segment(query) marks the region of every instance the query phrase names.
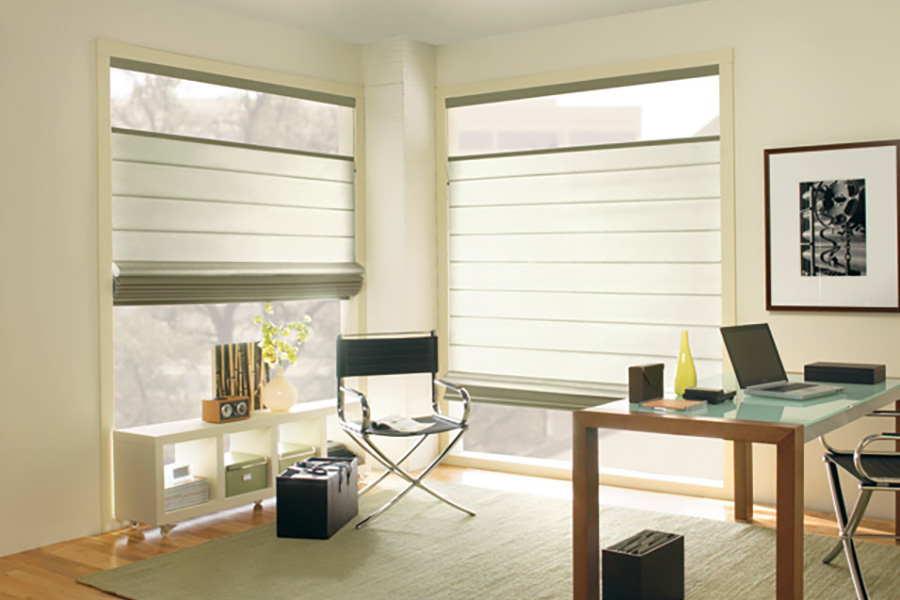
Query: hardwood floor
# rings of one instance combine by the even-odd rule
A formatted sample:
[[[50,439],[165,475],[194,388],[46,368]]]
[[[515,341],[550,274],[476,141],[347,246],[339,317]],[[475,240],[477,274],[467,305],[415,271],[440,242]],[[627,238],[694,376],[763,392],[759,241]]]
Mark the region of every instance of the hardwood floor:
[[[181,523],[167,536],[161,536],[158,528],[123,529],[55,544],[0,558],[0,600],[46,599],[110,599],[109,595],[76,583],[76,578],[95,571],[107,569],[167,553],[173,550],[194,545],[275,520],[274,500],[268,500],[257,510],[250,505]],[[667,512],[728,521],[733,519],[731,505],[724,501],[607,487],[601,489],[601,503],[656,510],[665,505]],[[441,466],[429,478],[479,487],[544,494],[556,497],[571,497],[571,483],[567,481],[523,476],[456,467]],[[837,532],[833,516],[824,513],[806,512],[805,527],[806,532],[836,536]],[[774,527],[774,508],[755,506],[754,523],[767,527]],[[892,530],[893,522],[867,519],[863,527],[875,533],[887,533]]]

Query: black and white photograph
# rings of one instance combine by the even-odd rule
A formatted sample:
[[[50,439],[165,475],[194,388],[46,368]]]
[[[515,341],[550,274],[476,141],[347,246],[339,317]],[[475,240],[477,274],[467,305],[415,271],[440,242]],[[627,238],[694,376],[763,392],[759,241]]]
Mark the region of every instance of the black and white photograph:
[[[898,163],[900,140],[768,149],[764,150],[766,253],[766,310],[886,312],[900,312],[900,252],[898,218]]]
[[[800,221],[801,275],[805,277],[866,276],[866,221],[865,202],[866,184],[865,179],[840,180],[805,182],[800,182]]]

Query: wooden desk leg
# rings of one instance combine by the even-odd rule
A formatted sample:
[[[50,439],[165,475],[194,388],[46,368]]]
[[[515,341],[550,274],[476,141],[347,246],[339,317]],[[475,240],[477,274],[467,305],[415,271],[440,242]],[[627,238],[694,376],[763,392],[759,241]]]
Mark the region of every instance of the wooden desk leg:
[[[803,512],[804,498],[803,431],[802,427],[793,430],[777,444],[776,521],[776,600],[803,600]]]
[[[585,426],[575,414],[573,418],[573,468],[572,472],[573,490],[573,574],[575,600],[599,600],[599,522],[598,435],[597,429]]]
[[[733,471],[734,483],[734,517],[737,522],[750,522],[753,518],[753,479],[752,442],[733,441],[733,450],[734,467]]]

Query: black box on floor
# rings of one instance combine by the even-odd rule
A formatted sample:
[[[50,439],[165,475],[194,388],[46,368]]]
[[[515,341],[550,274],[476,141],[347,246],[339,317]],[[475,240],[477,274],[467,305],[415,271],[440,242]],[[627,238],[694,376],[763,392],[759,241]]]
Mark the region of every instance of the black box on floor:
[[[818,362],[805,365],[804,370],[804,379],[808,381],[871,384],[883,382],[886,377],[885,365],[881,364],[841,363]]]
[[[636,535],[604,549],[602,553],[602,600],[684,600],[684,540],[681,535],[649,530],[644,530]]]
[[[358,514],[357,469],[357,459],[315,457],[299,462],[279,475],[276,482],[276,528],[278,537],[314,539],[328,539]]]

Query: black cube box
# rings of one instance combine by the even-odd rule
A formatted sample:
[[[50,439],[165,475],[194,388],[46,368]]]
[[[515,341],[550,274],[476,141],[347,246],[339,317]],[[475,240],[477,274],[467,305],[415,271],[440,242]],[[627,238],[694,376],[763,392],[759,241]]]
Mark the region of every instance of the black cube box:
[[[276,482],[276,529],[278,537],[313,539],[328,539],[358,514],[357,469],[357,459],[318,457],[304,460],[289,468],[279,475]]]
[[[684,600],[684,541],[682,535],[649,530],[644,530],[636,535],[604,549],[602,553],[602,600]]]
[[[808,381],[846,383],[872,384],[884,382],[886,376],[885,364],[839,363],[817,362],[804,365],[804,379]]]

